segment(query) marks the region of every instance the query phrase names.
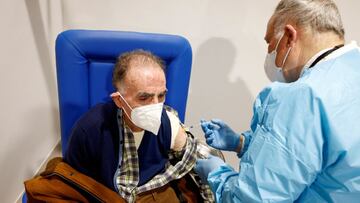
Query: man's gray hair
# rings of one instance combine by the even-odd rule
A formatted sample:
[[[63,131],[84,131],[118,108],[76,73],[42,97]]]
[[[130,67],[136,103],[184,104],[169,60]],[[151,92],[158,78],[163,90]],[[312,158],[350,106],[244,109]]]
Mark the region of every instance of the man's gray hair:
[[[165,74],[165,63],[162,59],[150,52],[141,49],[137,49],[129,52],[126,52],[122,54],[118,57],[116,62],[114,66],[112,81],[114,87],[116,88],[116,84],[119,82],[122,82],[126,74],[130,68],[131,66],[142,65],[153,64],[157,64],[164,72]]]
[[[344,39],[344,30],[340,14],[336,5],[332,0],[281,0],[277,6],[273,15],[275,20],[274,27],[275,25],[275,34],[280,35],[284,27],[287,22],[292,21],[298,26],[307,29],[315,34],[325,32],[333,32],[338,35],[342,39]]]

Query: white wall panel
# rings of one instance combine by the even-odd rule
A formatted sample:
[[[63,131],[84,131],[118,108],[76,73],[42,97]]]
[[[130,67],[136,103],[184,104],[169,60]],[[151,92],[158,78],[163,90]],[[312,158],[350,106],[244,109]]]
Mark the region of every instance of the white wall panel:
[[[193,64],[186,118],[187,125],[197,123],[200,119],[221,118],[239,132],[248,129],[252,113],[252,103],[258,92],[269,83],[263,71],[263,64],[266,53],[266,45],[263,39],[267,22],[277,2],[276,0],[257,1],[231,0],[220,1],[212,0],[185,0],[181,1],[167,0],[137,1],[129,0],[2,0],[0,4],[0,23],[1,27],[0,38],[0,90],[1,94],[0,105],[0,161],[2,172],[0,176],[0,202],[13,202],[23,190],[23,181],[33,175],[59,140],[59,131],[58,109],[54,60],[54,41],[57,34],[64,29],[102,29],[177,34],[186,37],[191,43],[193,50]],[[360,28],[358,24],[360,2],[355,0],[342,1],[337,0],[343,19],[346,31],[346,39],[360,41]],[[235,155],[227,152],[226,157],[230,164],[236,168],[238,161]],[[194,132],[199,138],[203,136],[198,127]]]

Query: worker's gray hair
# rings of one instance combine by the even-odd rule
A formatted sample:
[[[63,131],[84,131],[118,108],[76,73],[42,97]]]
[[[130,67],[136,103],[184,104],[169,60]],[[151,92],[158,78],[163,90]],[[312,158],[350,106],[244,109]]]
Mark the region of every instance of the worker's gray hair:
[[[344,30],[340,14],[336,5],[332,0],[281,0],[277,6],[273,15],[275,20],[274,27],[275,25],[275,34],[280,35],[286,23],[290,21],[294,22],[298,26],[302,27],[308,31],[313,32],[313,34],[325,32],[333,32],[338,35],[342,39],[344,39]]]

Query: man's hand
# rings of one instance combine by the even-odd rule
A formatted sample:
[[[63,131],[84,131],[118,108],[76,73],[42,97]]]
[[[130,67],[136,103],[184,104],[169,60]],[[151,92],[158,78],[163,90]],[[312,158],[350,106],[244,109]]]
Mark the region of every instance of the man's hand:
[[[215,148],[222,150],[233,151],[237,151],[239,147],[240,143],[240,135],[236,133],[221,120],[217,119],[212,119],[211,121],[207,121],[201,120],[201,125],[202,129],[205,134],[205,136],[207,144]]]
[[[225,165],[225,162],[221,159],[220,158],[215,156],[209,155],[208,159],[198,159],[194,168],[196,173],[197,173],[204,183],[208,183],[207,181],[208,175],[209,173],[223,165]]]

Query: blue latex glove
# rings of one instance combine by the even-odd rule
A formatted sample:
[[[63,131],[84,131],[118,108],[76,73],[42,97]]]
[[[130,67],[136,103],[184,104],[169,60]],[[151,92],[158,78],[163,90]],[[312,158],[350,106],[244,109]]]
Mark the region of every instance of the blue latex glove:
[[[223,165],[225,165],[225,162],[217,156],[209,155],[207,159],[197,159],[195,167],[194,166],[195,171],[199,176],[204,183],[208,183],[207,179],[209,173]]]
[[[217,119],[212,119],[211,121],[207,121],[201,120],[201,126],[203,131],[204,131],[207,144],[213,147],[221,150],[234,151],[238,148],[240,141],[240,135],[236,133],[226,124],[221,120]]]

